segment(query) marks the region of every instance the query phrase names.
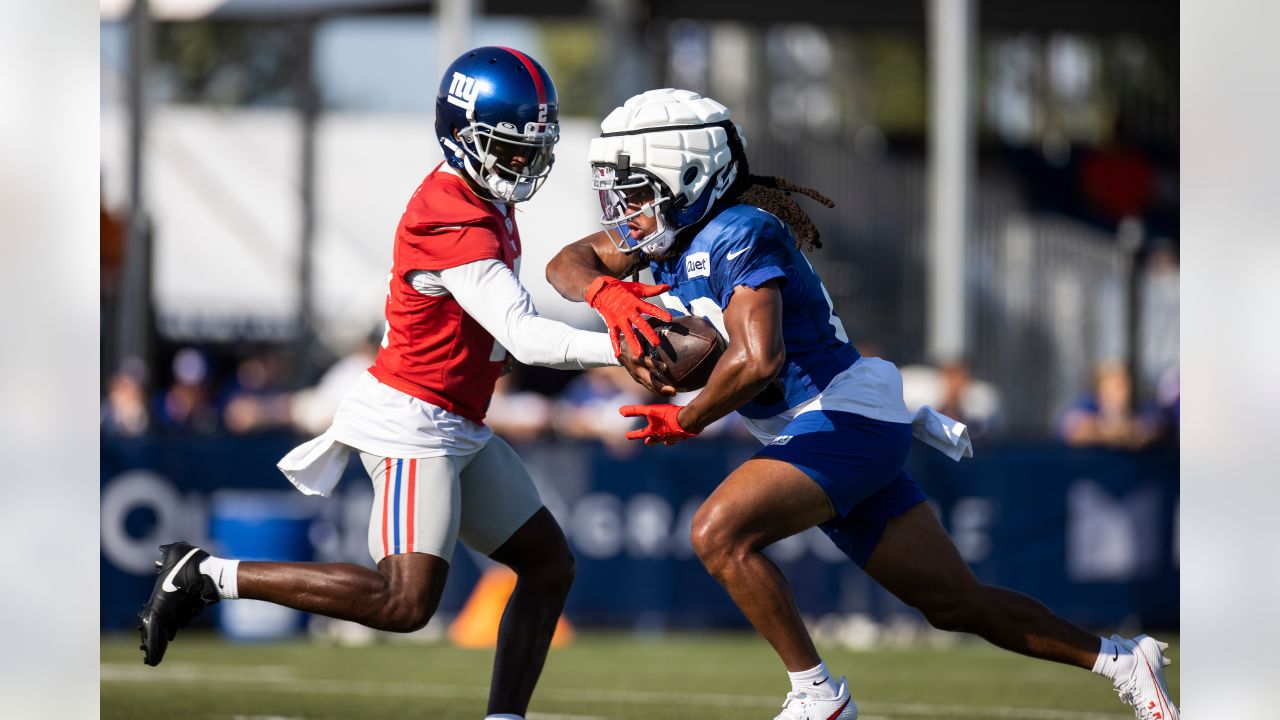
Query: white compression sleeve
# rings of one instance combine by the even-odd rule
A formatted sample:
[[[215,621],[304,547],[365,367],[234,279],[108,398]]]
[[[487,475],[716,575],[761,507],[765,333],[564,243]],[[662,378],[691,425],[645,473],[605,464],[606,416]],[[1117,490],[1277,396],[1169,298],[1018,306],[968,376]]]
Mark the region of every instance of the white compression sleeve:
[[[606,334],[579,330],[539,315],[527,291],[509,268],[497,259],[477,261],[438,272],[440,283],[474,319],[520,362],[560,369],[577,369],[619,364]]]

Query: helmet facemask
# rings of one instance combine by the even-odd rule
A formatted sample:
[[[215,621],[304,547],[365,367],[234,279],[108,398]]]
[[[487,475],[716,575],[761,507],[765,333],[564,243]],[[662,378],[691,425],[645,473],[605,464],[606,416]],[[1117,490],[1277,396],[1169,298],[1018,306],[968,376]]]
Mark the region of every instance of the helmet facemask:
[[[602,210],[601,223],[610,239],[620,252],[629,253],[639,250],[650,256],[659,255],[667,251],[675,241],[675,233],[663,217],[673,198],[664,184],[645,173],[630,169],[628,156],[620,154],[618,165],[593,164],[593,188],[597,190]],[[641,216],[654,218],[657,228],[640,238],[633,237],[629,222]]]
[[[558,123],[527,123],[523,134],[519,133],[511,123],[500,123],[498,127],[472,120],[468,127],[457,132],[456,142],[447,143],[461,159],[468,175],[481,187],[489,191],[497,201],[515,203],[530,199],[549,175],[554,161],[553,149],[559,138]]]

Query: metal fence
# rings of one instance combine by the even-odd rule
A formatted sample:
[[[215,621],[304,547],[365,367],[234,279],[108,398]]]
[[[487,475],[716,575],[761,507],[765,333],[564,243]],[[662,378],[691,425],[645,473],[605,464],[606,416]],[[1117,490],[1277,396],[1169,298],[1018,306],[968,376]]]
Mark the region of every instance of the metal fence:
[[[967,253],[966,356],[975,377],[995,384],[1001,395],[1003,425],[1010,434],[1042,436],[1050,431],[1057,413],[1088,386],[1092,368],[1100,361],[1127,357],[1128,281],[1132,257],[1110,233],[1062,216],[1031,213],[1017,191],[1016,180],[1000,167],[979,167]],[[926,207],[927,184],[924,158],[882,154],[855,139],[823,143],[787,142],[767,137],[751,140],[752,170],[759,174],[777,174],[818,189],[838,202],[835,211],[802,200],[823,232],[824,247],[813,256],[852,340],[867,354],[880,354],[900,365],[925,361],[927,272]]]

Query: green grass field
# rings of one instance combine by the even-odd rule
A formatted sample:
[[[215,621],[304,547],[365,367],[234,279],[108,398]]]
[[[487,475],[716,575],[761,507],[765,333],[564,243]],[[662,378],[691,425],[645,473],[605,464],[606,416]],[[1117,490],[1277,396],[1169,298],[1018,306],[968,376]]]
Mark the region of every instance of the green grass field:
[[[143,666],[136,635],[104,637],[101,654],[101,706],[103,719],[194,718],[281,720],[332,718],[475,720],[483,718],[492,651],[458,650],[444,643],[429,645],[386,644],[355,648],[302,643],[234,645],[207,634],[189,633],[179,637],[158,669]],[[751,635],[679,635],[656,638],[587,633],[565,649],[553,650],[532,704],[530,720],[643,720],[773,718],[788,688],[781,665],[763,641]],[[1084,720],[1132,717],[1104,680],[1084,671],[1026,659],[968,640],[947,648],[893,649],[859,652],[822,648],[824,658],[833,671],[848,675],[861,720],[937,718],[1055,720]],[[1171,642],[1170,688],[1175,700],[1180,697],[1177,637],[1161,637]]]

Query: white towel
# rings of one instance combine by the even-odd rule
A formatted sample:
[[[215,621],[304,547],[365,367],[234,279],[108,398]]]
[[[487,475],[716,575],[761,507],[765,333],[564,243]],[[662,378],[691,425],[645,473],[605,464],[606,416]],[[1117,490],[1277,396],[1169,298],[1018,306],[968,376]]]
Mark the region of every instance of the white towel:
[[[277,467],[300,492],[309,495],[328,496],[338,484],[346,467],[350,450],[348,446],[335,440],[327,432],[293,449],[277,463]]]
[[[965,424],[941,414],[928,406],[922,406],[912,419],[912,430],[913,436],[930,446],[942,452],[955,461],[973,456],[972,443]]]

